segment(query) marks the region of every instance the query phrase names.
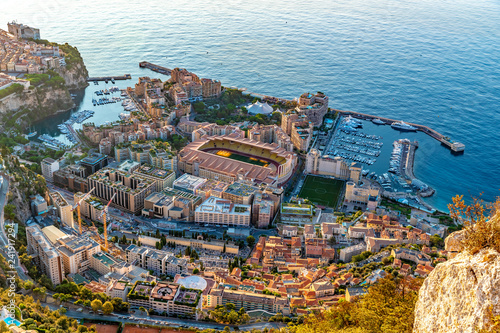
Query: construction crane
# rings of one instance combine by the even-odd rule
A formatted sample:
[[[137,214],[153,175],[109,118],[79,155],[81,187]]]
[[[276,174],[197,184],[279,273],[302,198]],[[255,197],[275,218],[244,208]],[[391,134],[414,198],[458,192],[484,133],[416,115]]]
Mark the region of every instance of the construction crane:
[[[72,213],[75,209],[77,210],[77,214],[79,226],[79,233],[81,236],[82,232],[82,228],[80,206],[83,200],[84,200],[90,196],[93,191],[94,191],[95,187],[94,187],[79,200],[72,208]]]
[[[99,220],[102,216],[103,217],[104,231],[104,245],[105,243],[104,250],[106,252],[108,252],[108,246],[107,231],[107,227],[106,216],[109,206],[115,197],[116,195],[116,193],[114,193],[112,197],[109,201],[108,203],[103,210],[103,211],[99,217]]]

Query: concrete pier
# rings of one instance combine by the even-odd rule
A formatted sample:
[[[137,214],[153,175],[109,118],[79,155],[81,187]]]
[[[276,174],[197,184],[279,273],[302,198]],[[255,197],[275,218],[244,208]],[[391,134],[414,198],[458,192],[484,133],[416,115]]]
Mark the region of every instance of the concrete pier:
[[[421,131],[441,142],[441,144],[449,148],[452,152],[459,153],[463,152],[465,148],[465,145],[459,142],[452,141],[447,137],[432,129],[426,126],[421,125],[412,123],[406,123],[417,128],[417,130]],[[357,112],[340,110],[336,109],[331,109],[331,110],[339,113],[340,115],[347,116],[349,115],[355,118],[366,120],[379,119],[385,123],[385,124],[390,125],[394,122],[400,121],[398,120],[366,114]]]
[[[113,76],[95,77],[91,77],[87,78],[88,83],[89,82],[94,81],[102,81],[121,80],[126,80],[131,79],[131,75],[130,74],[126,74],[122,76]]]
[[[139,63],[139,67],[144,68],[146,68],[161,74],[167,75],[171,75],[171,72],[172,70],[168,68],[154,64],[149,62],[144,61]]]

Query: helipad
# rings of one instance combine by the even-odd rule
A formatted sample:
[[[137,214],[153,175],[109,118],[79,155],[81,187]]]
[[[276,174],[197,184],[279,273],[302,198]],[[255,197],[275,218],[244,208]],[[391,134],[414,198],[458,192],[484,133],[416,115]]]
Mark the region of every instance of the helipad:
[[[207,287],[207,282],[202,278],[198,276],[188,276],[188,277],[180,279],[176,282],[178,283],[186,288],[196,289],[203,290]]]

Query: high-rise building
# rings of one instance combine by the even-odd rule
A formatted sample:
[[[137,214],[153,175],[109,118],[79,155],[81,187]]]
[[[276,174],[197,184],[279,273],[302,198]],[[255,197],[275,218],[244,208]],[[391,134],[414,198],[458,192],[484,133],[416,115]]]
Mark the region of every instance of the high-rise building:
[[[41,164],[42,174],[46,180],[52,182],[53,180],[53,173],[57,171],[57,169],[58,171],[60,166],[58,161],[51,158],[46,158],[42,160]]]
[[[251,218],[251,205],[235,204],[229,200],[222,199],[215,197],[210,197],[195,209],[195,222],[223,225],[236,226],[249,226]]]
[[[86,170],[86,176],[88,176],[94,173],[108,165],[108,158],[106,155],[99,153],[93,153],[91,154],[80,161],[80,165],[84,167]]]
[[[61,220],[61,223],[71,228],[75,228],[74,223],[72,208],[64,198],[59,192],[52,192],[51,191],[50,196],[53,202],[54,207],[56,208],[59,216]]]
[[[61,255],[64,267],[64,271],[68,274],[73,274],[80,273],[90,268],[90,258],[95,254],[101,252],[100,245],[92,239],[82,236],[67,235],[67,236],[57,239],[57,244],[56,242],[57,249]]]
[[[55,286],[63,282],[64,276],[64,269],[61,257],[57,250],[43,233],[38,224],[35,224],[26,228],[27,244],[27,253],[32,256],[33,261],[40,271],[48,277]]]
[[[146,164],[138,168],[134,173],[143,177],[147,179],[153,180],[155,183],[155,192],[163,191],[167,187],[172,187],[175,179],[175,173],[171,170],[166,170]]]
[[[88,177],[89,187],[95,189],[93,193],[95,196],[107,202],[116,194],[111,204],[122,209],[135,214],[140,213],[144,206],[144,201],[147,196],[153,193],[156,185],[154,181],[137,174],[132,174],[118,170],[108,168],[104,168]]]

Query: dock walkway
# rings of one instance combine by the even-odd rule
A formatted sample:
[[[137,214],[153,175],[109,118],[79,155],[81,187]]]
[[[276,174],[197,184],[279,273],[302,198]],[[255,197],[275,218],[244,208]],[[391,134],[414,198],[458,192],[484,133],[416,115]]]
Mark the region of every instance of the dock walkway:
[[[161,74],[167,75],[171,75],[172,70],[168,68],[161,66],[145,61],[139,63],[139,67],[144,68],[146,68]]]
[[[445,146],[454,152],[459,153],[464,151],[465,145],[459,142],[452,141],[448,138],[442,134],[426,126],[412,123],[406,123],[417,128],[417,130],[421,131],[441,142]],[[347,116],[349,115],[355,118],[366,120],[379,119],[385,123],[389,125],[400,120],[382,117],[351,111],[347,111],[335,109],[330,110],[337,112],[342,115]]]
[[[89,82],[98,81],[103,81],[122,80],[126,80],[131,79],[131,75],[130,74],[126,74],[122,76],[113,76],[95,77],[91,77],[87,78],[88,83]]]

